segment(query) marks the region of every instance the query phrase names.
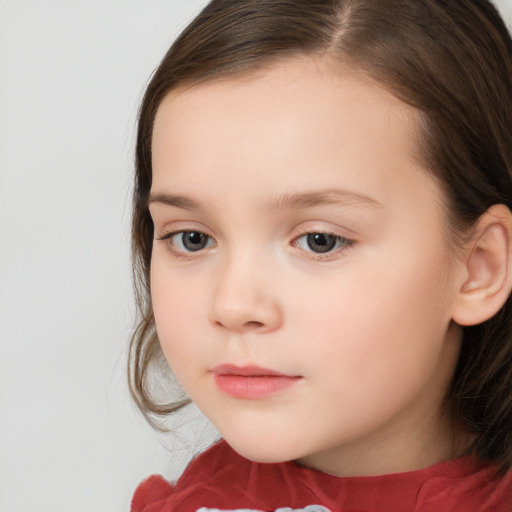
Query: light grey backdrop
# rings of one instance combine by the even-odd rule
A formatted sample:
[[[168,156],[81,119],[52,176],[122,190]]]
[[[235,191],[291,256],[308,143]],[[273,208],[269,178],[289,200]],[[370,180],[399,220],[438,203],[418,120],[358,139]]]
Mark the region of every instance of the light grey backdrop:
[[[131,495],[138,481],[156,471],[174,477],[188,454],[179,452],[173,458],[162,445],[169,440],[156,435],[133,410],[125,382],[126,349],[133,322],[133,310],[129,256],[130,189],[135,118],[143,86],[177,32],[204,3],[200,0],[3,0],[0,7],[0,512],[111,512],[128,510]]]
[[[211,429],[198,421],[194,411],[179,421],[183,423],[178,440],[156,435],[133,410],[125,384],[126,345],[134,322],[129,263],[129,202],[136,109],[145,81],[176,34],[205,1],[193,0],[0,0],[0,510],[6,512],[111,512],[128,510],[131,493],[140,480],[154,472],[176,477],[204,429],[211,439]],[[512,0],[502,0],[499,4],[511,23]]]

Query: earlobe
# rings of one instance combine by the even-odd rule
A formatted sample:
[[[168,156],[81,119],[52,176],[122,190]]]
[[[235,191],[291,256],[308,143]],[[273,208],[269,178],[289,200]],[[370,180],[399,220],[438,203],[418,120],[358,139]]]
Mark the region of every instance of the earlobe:
[[[463,263],[464,267],[464,280],[459,289],[454,305],[452,317],[456,323],[467,326],[480,324],[495,315],[503,306],[511,292],[512,286],[512,214],[506,206],[500,204],[492,207],[480,218],[474,235],[468,245]]]

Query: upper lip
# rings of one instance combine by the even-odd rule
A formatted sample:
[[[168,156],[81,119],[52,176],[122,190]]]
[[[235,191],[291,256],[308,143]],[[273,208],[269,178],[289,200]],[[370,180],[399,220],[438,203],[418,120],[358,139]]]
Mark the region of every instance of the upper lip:
[[[247,376],[273,376],[292,377],[296,377],[284,373],[254,365],[243,366],[239,366],[231,364],[221,364],[212,368],[211,372],[222,375]]]

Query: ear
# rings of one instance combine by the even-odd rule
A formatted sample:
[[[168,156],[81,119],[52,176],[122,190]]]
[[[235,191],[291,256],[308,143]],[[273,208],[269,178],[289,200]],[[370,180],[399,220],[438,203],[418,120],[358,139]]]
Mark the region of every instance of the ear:
[[[460,325],[467,326],[480,324],[495,315],[502,307],[511,293],[512,281],[512,214],[506,206],[500,204],[492,206],[479,220],[475,232],[464,253],[464,258],[461,263],[463,270],[458,286],[458,292],[453,306],[452,315],[453,320]]]

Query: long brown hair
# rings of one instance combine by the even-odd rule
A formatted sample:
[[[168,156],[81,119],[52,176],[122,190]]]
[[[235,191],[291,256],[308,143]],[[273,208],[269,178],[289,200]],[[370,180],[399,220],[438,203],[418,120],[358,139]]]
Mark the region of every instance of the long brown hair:
[[[157,419],[182,407],[187,401],[184,396],[173,402],[164,388],[159,388],[170,373],[159,346],[150,301],[149,273],[153,233],[147,202],[152,180],[151,143],[154,118],[161,101],[174,88],[237,75],[301,54],[327,54],[366,73],[399,98],[421,112],[420,151],[425,167],[438,178],[444,189],[450,213],[449,226],[455,240],[467,231],[490,206],[503,203],[512,210],[512,40],[503,21],[490,1],[480,0],[212,0],[188,26],[169,49],[148,85],[140,110],[138,124],[132,236],[133,263],[138,304],[141,318],[130,344],[129,381],[133,398],[148,420],[158,427]],[[446,401],[448,409],[476,438],[472,449],[481,459],[495,461],[503,470],[512,467],[512,306],[510,297],[499,313],[481,325],[464,328],[460,357]]]

